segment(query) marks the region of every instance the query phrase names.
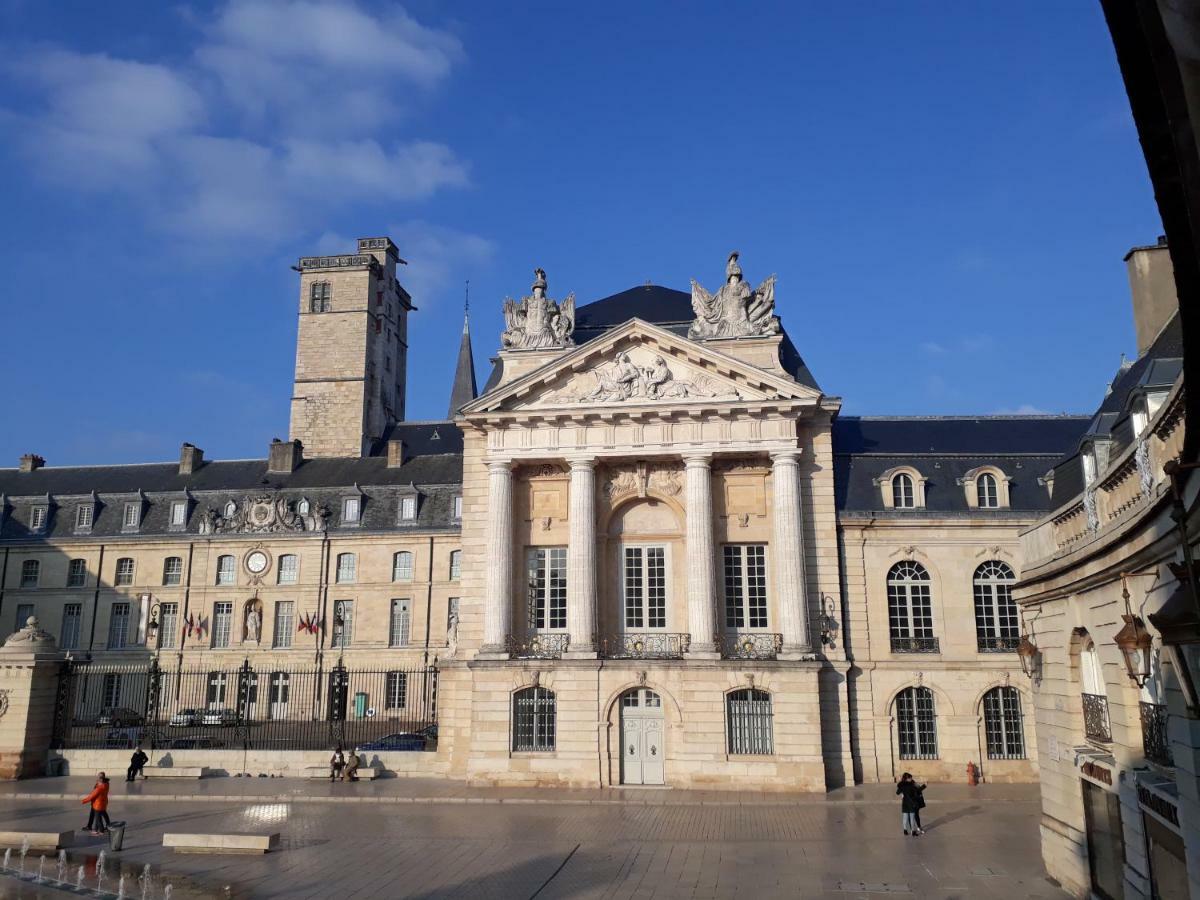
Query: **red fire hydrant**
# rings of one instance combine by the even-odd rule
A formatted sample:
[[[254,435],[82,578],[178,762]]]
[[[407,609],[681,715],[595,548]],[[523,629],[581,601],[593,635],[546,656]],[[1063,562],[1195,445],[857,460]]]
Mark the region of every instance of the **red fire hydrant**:
[[[977,786],[979,782],[979,771],[975,763],[972,761],[967,764],[967,770],[968,784],[971,786]]]

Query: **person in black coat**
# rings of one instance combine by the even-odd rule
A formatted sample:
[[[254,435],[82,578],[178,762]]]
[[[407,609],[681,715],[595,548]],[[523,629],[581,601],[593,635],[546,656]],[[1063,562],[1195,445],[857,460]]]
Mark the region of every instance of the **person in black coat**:
[[[923,795],[926,784],[917,784],[910,773],[904,772],[897,786],[896,793],[902,797],[902,828],[905,835],[917,836],[924,833],[917,821],[917,816],[921,807],[925,805]]]
[[[133,782],[137,776],[142,773],[143,768],[148,760],[148,756],[144,752],[140,746],[138,746],[132,756],[127,772],[126,782]]]

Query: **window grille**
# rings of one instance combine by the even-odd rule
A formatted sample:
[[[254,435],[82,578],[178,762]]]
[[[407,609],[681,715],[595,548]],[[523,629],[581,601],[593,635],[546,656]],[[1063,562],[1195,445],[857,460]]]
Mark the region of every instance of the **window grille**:
[[[78,649],[81,630],[82,604],[76,603],[69,603],[64,606],[64,610],[59,643],[60,649],[69,650]]]
[[[286,649],[292,646],[294,627],[294,601],[277,601],[274,608],[273,641],[273,647],[281,649]]]
[[[665,548],[661,546],[626,546],[623,553],[623,574],[625,627],[631,629],[640,628],[661,629],[666,627],[666,581]]]
[[[236,578],[235,557],[231,555],[220,555],[217,560],[216,585],[231,585],[235,584]]]
[[[180,585],[182,581],[183,563],[181,557],[169,557],[164,560],[163,581],[163,586],[173,586]]]
[[[177,646],[179,636],[178,617],[178,604],[174,602],[165,602],[160,605],[160,625],[158,633],[159,648],[173,648]]]
[[[771,697],[766,691],[755,689],[743,689],[733,691],[726,695],[728,751],[731,755],[768,755],[773,753],[773,717]]]
[[[913,508],[915,504],[914,484],[911,476],[903,472],[894,476],[892,480],[892,504],[894,508]]]
[[[121,558],[117,560],[115,582],[116,585],[132,585],[134,580],[135,564],[133,558]]]
[[[407,705],[407,679],[408,673],[404,672],[393,671],[387,673],[386,682],[386,708],[390,710],[403,710]]]
[[[531,630],[566,628],[566,547],[551,548],[530,548],[527,557],[528,592],[528,610],[529,626]]]
[[[40,561],[31,559],[23,561],[21,572],[20,586],[23,588],[37,588],[40,576]]]
[[[108,644],[108,649],[124,649],[127,645],[129,627],[130,605],[125,602],[117,602],[112,604],[109,623]]]
[[[519,752],[551,752],[555,750],[556,714],[556,697],[552,691],[541,687],[530,687],[516,692],[513,696],[513,750]]]
[[[291,554],[284,554],[279,557],[278,566],[278,576],[277,580],[279,584],[285,584],[296,583],[298,579],[299,560],[297,555]]]
[[[938,757],[935,710],[932,690],[924,687],[911,687],[901,691],[896,700],[896,710],[899,744],[899,758],[904,759],[934,759]]]
[[[398,582],[408,582],[413,580],[413,553],[406,551],[398,551],[393,556],[393,567],[392,580]]]
[[[988,759],[1026,759],[1019,692],[1015,687],[1001,686],[988,691],[983,697],[983,708]]]
[[[889,609],[889,623],[892,649],[896,652],[938,652],[937,640],[934,636],[932,624],[932,606],[929,574],[922,565],[914,561],[905,560],[898,563],[889,570],[887,578],[887,590]]]
[[[1015,651],[1019,642],[1020,625],[1018,611],[1012,596],[1012,586],[1015,581],[1014,573],[1005,563],[998,561],[986,561],[976,569],[973,579],[974,600],[978,650],[982,652]]]
[[[724,545],[724,574],[726,617],[726,627],[731,628],[766,628],[768,624],[767,617],[767,583],[765,553],[766,548],[762,545]]]
[[[81,559],[73,559],[69,562],[67,585],[69,587],[81,587],[85,585],[87,573],[87,565],[85,560]]]
[[[402,647],[410,644],[411,634],[411,623],[410,600],[406,599],[392,599],[389,635],[389,645],[393,647]]]
[[[230,646],[232,629],[233,606],[232,602],[216,602],[214,606],[214,611],[212,637],[212,648],[224,648]]]

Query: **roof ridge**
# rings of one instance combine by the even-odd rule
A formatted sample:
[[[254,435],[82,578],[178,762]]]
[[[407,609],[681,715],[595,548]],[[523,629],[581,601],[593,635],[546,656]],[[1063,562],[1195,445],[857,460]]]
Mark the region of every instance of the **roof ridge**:
[[[1071,413],[1046,413],[1044,414],[982,414],[928,415],[839,415],[835,421],[853,420],[860,421],[944,421],[999,420],[1070,420],[1077,419],[1087,421],[1093,418],[1094,414]]]

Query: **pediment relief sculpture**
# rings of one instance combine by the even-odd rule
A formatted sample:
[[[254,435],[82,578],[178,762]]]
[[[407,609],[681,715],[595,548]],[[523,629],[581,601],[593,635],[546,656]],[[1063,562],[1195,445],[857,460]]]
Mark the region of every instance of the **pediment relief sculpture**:
[[[619,352],[613,360],[605,362],[589,371],[584,378],[575,380],[564,388],[546,396],[546,400],[553,403],[587,403],[660,402],[691,398],[734,400],[743,399],[740,391],[731,384],[701,372],[683,372],[677,363],[668,363],[665,357],[646,347]]]
[[[247,496],[226,502],[220,509],[206,508],[199,517],[199,534],[262,533],[271,533],[313,531],[323,530],[330,515],[328,507],[322,504],[314,504],[304,498],[297,502],[281,496],[261,495],[253,497]]]
[[[546,296],[547,284],[545,271],[537,267],[531,295],[524,297],[518,302],[509,297],[504,300],[504,312],[506,329],[501,336],[501,344],[503,349],[522,350],[563,348],[575,345],[572,336],[575,323],[575,302],[573,293],[560,303]]]
[[[689,329],[688,337],[694,339],[729,338],[768,336],[781,333],[781,326],[778,317],[774,315],[774,288],[776,276],[770,276],[753,291],[743,278],[738,251],[729,254],[726,269],[726,282],[715,295],[710,293],[696,281],[692,280],[692,306],[696,317]]]

